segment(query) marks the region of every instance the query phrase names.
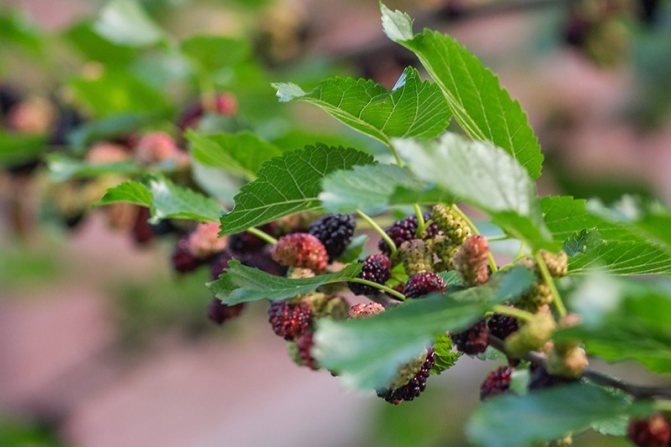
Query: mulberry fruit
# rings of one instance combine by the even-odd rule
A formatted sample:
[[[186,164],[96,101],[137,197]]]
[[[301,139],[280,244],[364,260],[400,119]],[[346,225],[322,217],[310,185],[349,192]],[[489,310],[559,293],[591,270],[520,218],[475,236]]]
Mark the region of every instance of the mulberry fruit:
[[[511,316],[494,313],[488,321],[488,327],[491,335],[500,339],[504,340],[519,329],[519,323],[517,319]]]
[[[425,390],[428,379],[430,375],[430,369],[435,365],[435,354],[432,347],[426,355],[423,362],[418,370],[407,383],[398,387],[378,390],[377,395],[392,404],[397,405],[404,401],[412,401],[417,397]]]
[[[435,292],[445,291],[447,287],[445,282],[442,277],[435,273],[423,272],[411,276],[405,285],[402,293],[408,298],[416,298]]]
[[[433,207],[431,216],[437,227],[443,234],[445,238],[449,241],[452,246],[457,247],[461,245],[471,234],[470,228],[466,222],[452,206],[442,204],[438,204]]]
[[[232,306],[225,304],[216,298],[213,298],[208,308],[208,318],[214,323],[220,325],[227,321],[240,315],[244,308],[244,303],[240,303]]]
[[[405,242],[417,238],[417,232],[418,226],[417,217],[413,215],[400,220],[395,221],[393,224],[385,229],[386,234],[388,235],[397,247],[400,247],[404,241]],[[425,236],[428,238],[432,238],[438,235],[440,231],[438,227],[435,223],[431,223],[425,230],[426,234],[421,236]],[[391,253],[390,247],[388,245],[382,238],[378,243],[379,250],[388,255]],[[424,216],[424,220],[429,220],[431,215],[427,212]]]
[[[487,240],[484,236],[476,235],[466,239],[454,258],[454,264],[457,271],[460,275],[465,285],[470,287],[485,284],[489,278],[488,256],[489,250]]]
[[[324,245],[313,235],[306,233],[293,233],[280,238],[273,249],[272,255],[273,259],[279,263],[288,267],[293,267],[308,268],[312,270],[316,273],[322,272],[326,268],[328,260],[328,256]]]
[[[509,389],[512,376],[513,368],[507,366],[503,366],[489,373],[480,388],[480,399],[483,400],[504,393]]]
[[[267,245],[267,242],[248,232],[241,232],[230,236],[229,241],[229,247],[233,252],[241,254],[258,251]],[[270,223],[260,227],[261,230],[271,235],[275,233],[276,224]]]
[[[469,355],[475,355],[485,352],[488,346],[489,329],[485,320],[481,320],[471,327],[461,332],[452,335],[452,339],[456,347],[459,351]]]
[[[422,272],[433,272],[433,254],[428,245],[422,239],[415,239],[401,243],[400,248],[400,256],[403,262],[405,270],[408,275],[413,275]]]
[[[286,340],[294,340],[308,331],[311,318],[311,310],[310,305],[304,302],[293,303],[286,301],[276,301],[271,303],[268,311],[269,321],[276,335],[282,337]]]
[[[194,256],[191,251],[189,245],[189,241],[187,238],[183,238],[178,241],[171,258],[174,270],[179,273],[187,273],[196,270],[201,265],[202,261]]]
[[[295,342],[297,350],[298,356],[297,356],[303,366],[307,367],[313,370],[318,370],[319,368],[318,364],[316,360],[312,355],[311,351],[314,344],[314,334],[309,331],[296,338]]]
[[[637,447],[666,447],[671,440],[671,427],[664,417],[660,414],[656,414],[645,420],[632,420],[629,425],[628,430],[628,437]]]
[[[288,269],[275,261],[269,252],[261,249],[260,251],[242,254],[237,256],[241,263],[246,266],[256,268],[272,275],[277,276],[285,276]]]
[[[154,235],[152,227],[148,222],[150,211],[148,207],[138,207],[136,218],[132,230],[132,236],[135,243],[141,246],[145,245],[153,239]]]
[[[562,277],[567,275],[568,271],[568,255],[563,251],[558,252],[560,253],[555,254],[545,251],[540,251],[543,260],[547,267],[549,272],[552,277]]]
[[[354,218],[350,215],[346,214],[332,214],[323,216],[311,224],[308,229],[308,232],[320,240],[325,247],[330,260],[333,260],[342,255],[350,243],[353,237],[356,223]]]
[[[367,257],[364,262],[362,269],[357,277],[380,284],[386,283],[391,277],[391,263],[388,257],[382,254],[375,254]],[[354,294],[361,295],[373,295],[377,290],[375,287],[358,283],[350,282],[348,285],[350,289]]]
[[[348,317],[352,319],[360,319],[372,316],[385,311],[384,307],[378,303],[370,303],[364,304],[362,303],[351,306],[348,313]]]
[[[199,223],[194,230],[188,235],[189,247],[192,254],[199,259],[208,259],[225,250],[228,244],[228,237],[219,237],[219,224],[215,222]]]
[[[218,255],[211,261],[210,266],[210,276],[212,280],[216,280],[223,272],[227,270],[229,262],[233,258],[230,252],[224,251]]]

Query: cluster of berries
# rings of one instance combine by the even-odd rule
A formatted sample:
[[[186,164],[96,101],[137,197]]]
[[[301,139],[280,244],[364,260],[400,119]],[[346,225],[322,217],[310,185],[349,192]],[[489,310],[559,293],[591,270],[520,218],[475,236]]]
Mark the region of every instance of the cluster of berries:
[[[59,149],[66,144],[66,136],[72,130],[83,123],[83,118],[75,109],[41,96],[26,96],[20,93],[14,87],[4,84],[0,84],[0,126],[3,131],[16,135],[38,135],[46,137],[46,145],[55,150]],[[26,176],[32,173],[40,164],[40,154],[31,153],[11,161],[6,168],[8,173],[14,176]]]
[[[646,419],[637,419],[630,422],[628,429],[628,438],[636,447],[666,447],[671,446],[671,425],[666,417],[659,412]]]

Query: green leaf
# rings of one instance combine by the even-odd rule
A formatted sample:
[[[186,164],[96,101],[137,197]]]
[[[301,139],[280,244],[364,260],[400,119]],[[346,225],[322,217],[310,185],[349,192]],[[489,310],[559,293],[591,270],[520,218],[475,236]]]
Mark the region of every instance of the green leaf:
[[[0,39],[3,43],[3,47],[6,45],[13,45],[32,52],[34,55],[42,57],[44,54],[44,49],[46,41],[46,37],[35,24],[31,22],[21,10],[10,10],[8,11],[0,11]]]
[[[409,169],[387,164],[356,166],[349,170],[343,170],[334,172],[325,177],[323,181],[323,191],[319,196],[323,207],[330,212],[348,212],[360,209],[372,214],[380,213],[388,207],[393,198],[394,193],[401,188],[405,188],[409,190],[421,190],[426,188],[426,183],[419,180]],[[406,204],[417,203],[417,198],[409,194],[405,196],[409,200]]]
[[[527,241],[533,248],[555,248],[540,213],[534,185],[528,174],[512,156],[487,142],[469,141],[455,134],[447,133],[439,141],[422,141],[394,139],[394,145],[402,156],[409,161],[408,165],[419,178],[435,185],[462,200],[487,212],[495,224],[499,226],[515,237]]]
[[[597,248],[604,243],[598,230],[594,229],[590,230],[585,229],[574,234],[563,242],[563,250],[566,252],[568,256],[574,256],[582,253],[586,253]]]
[[[0,131],[0,166],[7,166],[39,158],[46,147],[47,141],[47,137],[43,135],[19,135],[11,134]]]
[[[393,12],[381,4],[383,26],[388,38],[404,46],[416,54],[427,71],[440,87],[457,122],[471,138],[478,140],[487,140],[507,151],[527,170],[532,179],[537,179],[541,173],[543,158],[538,141],[519,103],[513,100],[505,89],[501,87],[498,78],[480,62],[478,58],[451,37],[429,29],[412,36],[412,23],[410,17],[398,11]]]
[[[451,338],[446,333],[437,337],[434,343],[434,353],[435,361],[434,365],[430,370],[431,375],[438,375],[454,366],[462,354],[452,350],[453,344]]]
[[[438,336],[449,330],[460,330],[469,326],[480,318],[491,305],[516,298],[529,288],[534,278],[528,269],[517,267],[497,274],[486,285],[457,292],[433,294],[418,300],[411,300],[370,318],[337,322],[327,320],[319,322],[315,338],[316,343],[313,353],[322,365],[338,373],[347,385],[365,389],[385,386],[392,379],[400,365],[413,359]]]
[[[130,203],[142,206],[151,207],[153,199],[151,191],[142,183],[135,181],[126,181],[108,190],[98,203],[99,206],[120,202]]]
[[[100,35],[110,41],[117,44],[135,47],[149,46],[157,43],[164,38],[164,33],[158,26],[142,9],[139,2],[132,0],[111,0],[106,4],[94,26],[95,31]]]
[[[413,68],[407,68],[393,91],[389,91],[371,80],[335,77],[322,82],[314,89],[307,93],[294,84],[273,84],[281,101],[301,100],[317,106],[350,127],[388,145],[391,137],[413,137],[432,138],[443,132],[449,123],[450,114],[438,87],[431,83],[421,80],[417,71]]]
[[[150,207],[152,212],[152,223],[167,218],[175,218],[192,219],[203,222],[216,222],[221,214],[221,207],[216,201],[190,189],[179,186],[164,178],[157,178],[148,180],[148,185],[133,181],[125,182],[109,190],[100,201],[98,205],[105,205],[117,202],[127,202]]]
[[[165,115],[170,109],[165,93],[139,80],[130,73],[121,71],[106,72],[96,79],[86,79],[82,78],[71,81],[70,86],[77,101],[87,107],[97,117],[110,118],[120,114],[160,114]]]
[[[591,278],[576,291],[570,300],[571,305],[584,321],[581,325],[559,331],[554,336],[555,340],[574,340],[584,343],[588,352],[611,362],[617,362],[631,360],[637,361],[652,371],[659,373],[671,373],[671,329],[667,323],[671,318],[671,300],[668,287],[664,288],[654,283],[637,284],[626,282],[620,282],[604,277]]]
[[[462,286],[463,284],[461,279],[459,275],[456,271],[453,270],[449,271],[444,271],[437,274],[442,277],[447,287]]]
[[[361,268],[360,264],[351,264],[337,272],[324,274],[309,278],[295,279],[271,275],[260,270],[242,265],[238,260],[232,260],[229,264],[227,271],[221,274],[217,280],[210,282],[208,286],[215,296],[227,305],[263,300],[280,300],[290,298],[316,290],[320,286],[334,283],[345,282],[357,276]]]
[[[47,157],[49,174],[52,179],[59,182],[65,181],[74,177],[95,177],[107,174],[119,174],[130,175],[142,172],[143,168],[132,162],[128,161],[100,164],[93,164],[57,154],[54,154]]]
[[[557,196],[542,198],[541,205],[545,222],[557,242],[568,241],[569,248],[576,240],[580,241],[581,231],[583,240],[592,232],[596,231],[589,240],[589,244],[583,244],[584,250],[569,258],[569,268],[572,273],[585,273],[591,269],[607,268],[611,273],[620,275],[657,274],[671,274],[671,252],[664,247],[643,237],[641,231],[634,226],[609,221],[589,211],[585,200]],[[598,243],[594,239],[597,233],[603,243]]]
[[[186,138],[191,142],[191,152],[194,158],[206,166],[215,167],[253,180],[263,163],[273,158],[281,156],[283,152],[280,148],[262,139],[251,132],[245,131],[234,134],[225,133],[211,134],[206,134],[187,131]]]
[[[77,150],[85,149],[91,143],[101,139],[106,139],[126,134],[132,131],[135,131],[156,120],[156,116],[146,113],[124,113],[97,120],[88,122],[70,132],[67,136],[68,144]]]
[[[351,149],[319,145],[288,153],[280,158],[273,159],[265,163],[258,172],[257,179],[243,186],[235,198],[235,206],[233,210],[221,217],[221,235],[236,233],[277,219],[283,216],[298,212],[318,209],[320,205],[318,196],[321,191],[321,183],[324,177],[332,172],[357,165],[374,163],[370,155]]]
[[[630,196],[625,196],[611,207],[606,207],[597,201],[590,201],[588,204],[589,211],[611,222],[618,223],[637,230],[649,240],[663,246],[671,253],[671,211],[660,203],[655,201],[644,200]]]
[[[346,263],[350,263],[355,261],[359,259],[364,251],[368,240],[368,235],[362,234],[353,238],[351,242],[348,246],[345,251],[337,260],[339,262]]]
[[[190,59],[197,62],[200,68],[210,72],[231,66],[249,57],[251,50],[249,42],[246,40],[223,36],[197,35],[189,38],[181,43],[181,50]]]
[[[653,411],[652,404],[645,402],[634,403],[620,396],[614,395],[602,388],[593,385],[579,384],[571,384],[533,392],[523,396],[511,395],[502,395],[488,400],[475,410],[467,424],[466,430],[469,440],[475,444],[488,447],[517,447],[564,437],[568,433],[579,433],[589,428],[591,424],[608,420],[621,415],[644,415]]]
[[[126,65],[133,61],[133,58],[137,56],[137,49],[116,44],[104,38],[94,31],[92,23],[86,22],[81,22],[76,24],[67,30],[64,36],[87,60],[93,61],[97,61],[103,64],[114,66]]]

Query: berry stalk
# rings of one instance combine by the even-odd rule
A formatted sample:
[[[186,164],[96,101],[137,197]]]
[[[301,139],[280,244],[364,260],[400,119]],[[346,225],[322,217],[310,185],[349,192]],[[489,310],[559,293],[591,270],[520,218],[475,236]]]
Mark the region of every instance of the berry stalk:
[[[396,254],[397,250],[396,244],[394,242],[380,226],[369,216],[360,210],[356,210],[357,214],[369,224],[381,237],[387,244],[390,248],[390,253],[392,257]]]
[[[417,227],[417,236],[421,238],[421,237],[424,232],[426,228],[426,222],[420,207],[416,202],[413,206],[415,213],[417,217],[418,226]]]
[[[551,275],[543,258],[540,252],[536,252],[534,256],[543,280],[547,285],[549,287],[553,297],[553,301],[559,315],[561,317],[565,316],[567,312],[566,308],[556,287],[553,280]]]
[[[259,238],[272,245],[278,244],[277,243],[277,239],[276,239],[267,233],[262,230],[252,227],[251,227],[246,231],[249,233]]]
[[[347,281],[361,284],[376,288],[388,294],[393,296],[402,301],[406,301],[406,296],[399,292],[391,288],[381,284],[371,281],[366,280],[361,278],[352,278]]]
[[[491,309],[496,313],[513,317],[523,321],[531,321],[534,316],[533,314],[524,310],[508,306],[502,305],[496,305]]]

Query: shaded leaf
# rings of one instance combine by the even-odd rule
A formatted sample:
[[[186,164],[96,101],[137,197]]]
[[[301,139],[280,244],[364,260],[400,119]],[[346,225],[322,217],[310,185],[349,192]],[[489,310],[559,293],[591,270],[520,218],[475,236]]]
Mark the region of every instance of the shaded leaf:
[[[447,133],[437,141],[423,141],[394,139],[394,143],[402,156],[413,162],[409,165],[417,177],[429,182],[462,200],[487,212],[495,223],[517,238],[527,241],[534,248],[555,247],[543,222],[536,196],[535,187],[527,172],[508,153],[486,142],[470,141],[455,134]]]
[[[578,326],[558,331],[554,336],[554,340],[575,340],[584,344],[588,352],[611,362],[635,360],[656,373],[671,373],[671,329],[668,324],[671,318],[671,300],[668,287],[664,288],[654,283],[637,284],[617,281],[604,277],[589,278],[571,297],[572,306],[585,322]]]
[[[221,214],[221,207],[216,201],[197,192],[177,185],[165,178],[149,179],[148,186],[136,181],[128,181],[108,190],[98,204],[105,205],[117,202],[126,202],[151,207],[151,221],[155,222],[167,218],[175,218],[192,219],[203,222],[217,221]]]
[[[467,327],[479,319],[491,305],[516,298],[529,288],[533,281],[533,275],[525,268],[517,267],[505,272],[495,274],[490,282],[483,286],[452,293],[442,293],[432,294],[417,300],[411,300],[375,316],[363,319],[338,322],[326,320],[319,322],[315,338],[316,343],[313,353],[322,365],[338,373],[347,385],[360,388],[374,388],[387,386],[400,365],[413,359],[438,336],[449,330],[457,331]]]
[[[47,141],[47,137],[43,135],[19,135],[7,133],[0,131],[0,165],[7,166],[39,158],[46,147]]]
[[[358,264],[351,264],[338,272],[322,274],[309,278],[295,279],[271,275],[260,270],[242,265],[238,260],[232,260],[229,264],[227,271],[221,274],[217,280],[211,282],[207,285],[217,298],[221,299],[225,304],[232,305],[245,302],[264,300],[278,300],[290,298],[313,291],[322,285],[343,282],[356,277],[362,266]]]
[[[393,165],[383,164],[356,166],[349,170],[343,170],[334,172],[325,177],[323,181],[323,192],[318,196],[324,208],[331,212],[349,212],[360,209],[372,214],[376,214],[385,210],[393,199],[394,193],[401,188],[409,190],[421,190],[426,187],[426,183],[419,180],[410,170]],[[418,203],[413,194],[408,194],[404,196],[409,200],[406,204]],[[400,204],[397,199],[395,204]]]
[[[573,384],[537,391],[521,396],[511,394],[503,395],[487,400],[473,412],[466,429],[469,440],[475,444],[488,447],[516,447],[529,445],[534,442],[548,441],[562,437],[569,433],[579,433],[589,428],[592,424],[610,420],[621,415],[642,415],[650,413],[653,408],[650,403],[642,402],[634,403],[620,396],[614,395],[602,388],[593,385],[579,384]]]
[[[431,375],[438,375],[454,366],[462,354],[458,352],[453,351],[453,344],[451,338],[446,333],[437,337],[434,343],[434,353],[435,361],[434,365],[430,370]]]
[[[275,145],[267,142],[249,131],[245,131],[234,134],[224,133],[206,134],[189,131],[185,134],[191,145],[191,152],[194,158],[206,166],[215,167],[253,180],[262,164],[271,159],[282,155],[283,151]]]
[[[250,55],[250,45],[248,41],[225,36],[197,35],[184,40],[181,44],[181,51],[188,57],[198,63],[200,68],[208,71],[212,71],[236,64]]]
[[[299,151],[290,152],[282,157],[273,159],[265,163],[258,172],[257,179],[243,186],[235,197],[235,208],[221,217],[221,235],[236,233],[277,219],[283,216],[298,212],[317,209],[321,206],[318,197],[321,190],[321,182],[326,175],[337,170],[348,169],[355,165],[374,163],[370,155],[355,150],[318,145]]]
[[[107,174],[123,174],[127,175],[136,174],[142,172],[143,168],[133,162],[128,161],[100,164],[94,164],[57,154],[53,154],[47,158],[48,162],[49,175],[53,180],[61,182],[74,177],[95,177]]]
[[[596,233],[592,235],[586,251],[574,254],[569,260],[569,270],[574,273],[584,273],[592,269],[606,268],[612,273],[620,275],[653,274],[671,274],[671,253],[662,246],[645,238],[637,228],[624,224],[609,221],[588,211],[586,201],[572,198],[555,196],[541,199],[541,206],[545,222],[557,242],[574,241],[585,230],[584,237],[589,236],[589,232],[597,231],[602,243],[595,243],[594,238]]]

